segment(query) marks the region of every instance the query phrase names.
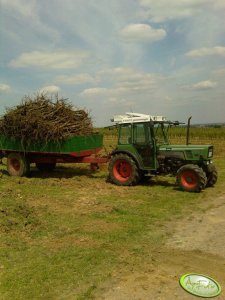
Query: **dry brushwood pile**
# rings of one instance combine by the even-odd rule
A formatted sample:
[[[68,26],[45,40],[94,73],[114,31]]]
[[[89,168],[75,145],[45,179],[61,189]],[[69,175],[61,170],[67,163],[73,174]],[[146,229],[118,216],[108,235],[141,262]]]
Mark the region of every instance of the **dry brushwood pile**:
[[[50,98],[45,94],[40,94],[34,97],[26,96],[22,99],[21,104],[11,108],[7,108],[5,115],[0,119],[0,131],[2,135],[14,140],[20,140],[23,145],[28,145],[33,142],[55,142],[59,143],[71,137],[81,135],[89,135],[93,133],[93,130],[91,118],[86,110],[74,110],[73,106],[66,99],[60,98],[56,95]]]

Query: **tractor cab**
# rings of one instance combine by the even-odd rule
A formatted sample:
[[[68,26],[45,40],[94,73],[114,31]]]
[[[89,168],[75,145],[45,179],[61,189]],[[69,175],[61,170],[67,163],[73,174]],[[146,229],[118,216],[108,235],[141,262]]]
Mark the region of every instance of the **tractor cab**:
[[[156,170],[158,165],[157,156],[160,150],[159,146],[169,144],[168,131],[172,124],[180,124],[177,122],[171,122],[167,121],[165,117],[161,116],[153,116],[141,114],[133,113],[126,113],[126,115],[118,115],[114,117],[113,122],[115,122],[118,128],[118,143],[116,148],[114,152],[122,152],[131,155],[138,164],[143,170]]]

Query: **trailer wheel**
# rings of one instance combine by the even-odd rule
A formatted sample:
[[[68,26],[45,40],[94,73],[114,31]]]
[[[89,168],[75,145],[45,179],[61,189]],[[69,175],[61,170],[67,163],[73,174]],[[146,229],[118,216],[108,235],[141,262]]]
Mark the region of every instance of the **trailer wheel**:
[[[190,192],[199,192],[203,189],[205,188],[207,182],[207,178],[205,173],[199,166],[191,164],[188,164],[183,166],[178,170],[177,174],[177,178],[176,182],[181,189]]]
[[[8,173],[12,176],[20,176],[20,177],[24,176],[28,174],[30,170],[30,166],[29,162],[26,157],[19,153],[10,153],[7,158],[7,169]]]
[[[110,159],[108,170],[109,168],[109,180],[115,184],[123,186],[134,185],[138,183],[140,179],[140,174],[139,176],[138,168],[134,160],[129,156],[125,154],[121,153],[122,154],[116,154]]]
[[[56,166],[56,163],[36,163],[36,165],[37,169],[43,172],[46,171],[46,172],[50,172],[54,170]]]

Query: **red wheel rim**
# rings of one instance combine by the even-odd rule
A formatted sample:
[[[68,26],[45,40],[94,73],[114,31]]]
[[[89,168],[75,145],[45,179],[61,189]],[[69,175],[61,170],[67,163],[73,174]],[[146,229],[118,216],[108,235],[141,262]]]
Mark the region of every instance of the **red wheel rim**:
[[[14,170],[19,171],[20,169],[20,161],[17,159],[11,159],[10,164],[13,168]]]
[[[190,170],[188,170],[183,172],[182,171],[181,178],[181,182],[182,186],[184,186],[186,188],[190,189],[195,188],[198,183],[198,178],[196,174],[194,174],[196,173]]]
[[[119,160],[117,161],[116,161],[113,167],[113,174],[117,181],[124,182],[128,180],[132,174],[132,167],[130,163],[125,160]]]

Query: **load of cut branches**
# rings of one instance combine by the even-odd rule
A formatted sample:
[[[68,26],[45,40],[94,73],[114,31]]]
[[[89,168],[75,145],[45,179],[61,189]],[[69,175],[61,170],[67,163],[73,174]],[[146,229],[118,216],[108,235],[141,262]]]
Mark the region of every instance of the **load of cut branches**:
[[[71,137],[81,135],[89,135],[93,133],[92,120],[87,111],[79,109],[75,109],[73,105],[69,103],[67,99],[61,98],[58,95],[48,96],[48,94],[38,94],[34,96],[25,96],[22,100],[21,104],[11,108],[7,108],[6,112],[0,121],[0,133],[8,138],[21,141],[22,145],[27,145],[33,142],[55,142],[59,143]]]

